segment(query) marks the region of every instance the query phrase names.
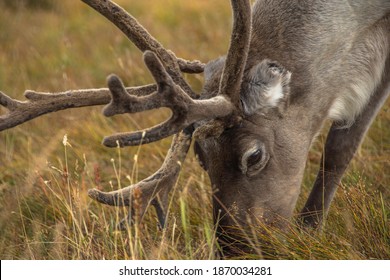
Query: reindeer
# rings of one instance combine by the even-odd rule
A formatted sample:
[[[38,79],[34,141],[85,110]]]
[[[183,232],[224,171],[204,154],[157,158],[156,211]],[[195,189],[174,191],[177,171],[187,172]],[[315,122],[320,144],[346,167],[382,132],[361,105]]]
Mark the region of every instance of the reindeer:
[[[89,196],[101,203],[116,206],[129,206],[129,215],[118,226],[123,229],[134,220],[133,198],[135,194],[141,194],[138,213],[142,217],[150,204],[155,207],[160,227],[166,224],[169,193],[175,183],[193,138],[195,152],[201,165],[208,172],[214,193],[213,200],[214,215],[220,239],[228,247],[239,236],[235,228],[245,230],[254,221],[281,227],[291,218],[297,201],[306,161],[311,144],[327,119],[334,120],[326,141],[319,171],[312,190],[300,214],[300,220],[304,226],[318,228],[325,217],[344,172],[373,120],[390,93],[390,2],[386,0],[327,1],[259,0],[251,7],[249,0],[231,1],[234,22],[228,54],[206,64],[196,61],[186,61],[167,50],[140,25],[137,20],[112,1],[106,0],[82,0],[117,26],[144,54],[144,61],[156,83],[139,87],[125,87],[117,75],[107,77],[108,88],[79,90],[56,93],[25,91],[26,101],[17,101],[1,92],[0,103],[9,110],[0,117],[0,130],[10,128],[44,114],[69,108],[107,104],[102,112],[107,116],[128,113],[135,113],[163,107],[171,108],[172,116],[159,125],[140,131],[116,134],[105,138],[102,143],[108,147],[143,145],[174,135],[170,149],[160,169],[154,174],[138,183],[116,191],[105,192],[95,189],[89,190]],[[205,77],[204,87],[200,95],[194,92],[180,73],[203,73]]]

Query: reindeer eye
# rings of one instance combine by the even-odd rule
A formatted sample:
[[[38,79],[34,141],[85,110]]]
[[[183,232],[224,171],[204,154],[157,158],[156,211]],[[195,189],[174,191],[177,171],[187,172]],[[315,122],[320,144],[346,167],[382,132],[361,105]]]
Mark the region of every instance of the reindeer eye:
[[[269,157],[268,153],[267,153],[264,145],[258,142],[255,146],[250,149],[247,150],[243,155],[241,159],[240,165],[240,169],[242,173],[249,177],[252,177],[260,172],[266,165],[268,161]]]
[[[258,149],[250,155],[249,156],[247,159],[247,167],[249,168],[259,162],[262,158],[262,151],[259,149]]]

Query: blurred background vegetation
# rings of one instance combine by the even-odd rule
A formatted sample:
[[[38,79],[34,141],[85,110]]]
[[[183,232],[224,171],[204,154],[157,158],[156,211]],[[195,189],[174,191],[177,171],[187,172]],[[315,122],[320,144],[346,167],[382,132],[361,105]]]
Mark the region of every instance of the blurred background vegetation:
[[[117,132],[139,129],[159,122],[169,114],[163,110],[129,116],[103,117],[100,108],[83,108],[50,114],[14,128],[0,133],[0,259],[213,259],[216,245],[211,212],[211,190],[207,176],[198,165],[192,151],[188,156],[172,198],[168,227],[163,232],[157,229],[154,211],[148,211],[144,223],[125,232],[114,231],[115,222],[124,216],[125,209],[115,209],[95,203],[87,197],[87,189],[97,187],[107,190],[125,186],[148,176],[160,167],[170,144],[170,139],[140,147],[126,148],[122,150],[105,148],[100,144],[103,136]],[[49,92],[57,92],[71,89],[105,87],[106,76],[111,73],[117,73],[129,87],[153,82],[143,63],[141,53],[107,20],[79,1],[23,0],[0,0],[0,90],[21,100],[26,89]],[[295,230],[288,233],[274,232],[267,236],[269,243],[262,253],[244,258],[329,259],[390,259],[390,101],[382,110],[350,167],[338,192],[323,232],[309,234]],[[176,53],[178,57],[208,61],[226,53],[231,23],[230,5],[224,0],[209,1],[205,0],[191,1],[172,0],[132,1],[116,1],[134,15],[162,44]],[[316,174],[325,137],[321,135],[314,144],[308,160],[299,208],[304,202]],[[203,81],[203,75],[185,75],[195,90],[199,91]],[[62,142],[66,134],[68,142]]]
[[[51,0],[1,0],[0,2],[4,7],[14,9],[19,9],[23,8],[32,9],[52,9],[55,5],[55,1]]]

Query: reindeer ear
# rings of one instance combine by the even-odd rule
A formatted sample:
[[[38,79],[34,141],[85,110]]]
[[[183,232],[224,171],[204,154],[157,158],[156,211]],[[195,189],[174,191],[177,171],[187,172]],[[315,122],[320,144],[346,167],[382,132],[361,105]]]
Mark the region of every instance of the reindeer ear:
[[[227,57],[223,56],[221,57],[220,57],[207,63],[205,67],[204,72],[205,81],[206,83],[210,81],[211,80],[217,80],[219,86],[219,84],[225,62],[226,58]]]
[[[249,70],[244,78],[241,95],[241,102],[243,110],[246,115],[253,115],[255,112],[264,114],[273,109],[277,109],[280,113],[287,105],[290,92],[289,85],[291,73],[278,63],[268,60],[264,60],[254,66]]]

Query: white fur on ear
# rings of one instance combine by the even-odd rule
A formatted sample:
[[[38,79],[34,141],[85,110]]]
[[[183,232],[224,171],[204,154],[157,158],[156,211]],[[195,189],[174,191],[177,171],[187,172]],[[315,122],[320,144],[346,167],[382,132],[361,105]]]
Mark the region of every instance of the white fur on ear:
[[[286,106],[290,91],[289,88],[289,84],[291,76],[291,72],[287,71],[284,67],[277,63],[266,59],[257,64],[251,68],[244,78],[241,96],[241,101],[244,112],[246,115],[250,115],[256,112],[263,113],[263,114],[267,112],[271,109],[276,108],[280,111]]]

